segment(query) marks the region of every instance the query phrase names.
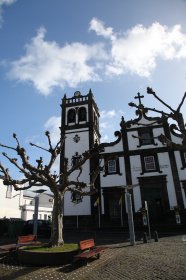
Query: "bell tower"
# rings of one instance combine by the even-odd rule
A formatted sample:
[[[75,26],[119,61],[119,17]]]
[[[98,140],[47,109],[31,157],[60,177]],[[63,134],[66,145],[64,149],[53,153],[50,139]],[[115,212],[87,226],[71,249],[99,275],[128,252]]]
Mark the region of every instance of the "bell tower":
[[[82,95],[80,91],[76,91],[73,97],[69,98],[65,95],[62,100],[61,109],[62,107],[61,124],[61,134],[65,136],[65,140],[63,149],[61,154],[60,163],[60,170],[62,173],[63,167],[63,159],[66,158],[68,159],[68,166],[69,168],[73,166],[78,158],[87,150],[91,149],[96,142],[100,144],[99,121],[99,111],[96,103],[95,103],[92,91],[90,89],[88,95]],[[72,201],[72,195],[70,192],[66,192],[64,202],[64,216],[85,215],[91,215],[91,197],[83,197],[82,202],[75,205]],[[94,167],[94,163],[93,160],[87,160],[85,164],[82,167],[82,172],[79,181],[82,181],[86,183],[90,183],[90,174]],[[72,173],[70,178],[75,181],[77,180],[77,176],[79,172],[78,170]]]

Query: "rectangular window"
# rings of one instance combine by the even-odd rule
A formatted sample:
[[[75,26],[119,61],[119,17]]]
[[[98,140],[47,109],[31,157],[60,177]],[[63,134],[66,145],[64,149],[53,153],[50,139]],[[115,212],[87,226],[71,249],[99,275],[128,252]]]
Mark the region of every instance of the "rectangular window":
[[[6,198],[12,198],[12,186],[10,185],[7,186]]]
[[[145,170],[147,171],[156,170],[156,168],[154,156],[147,156],[145,157],[144,158]]]
[[[116,160],[109,160],[108,163],[108,173],[116,173]]]
[[[47,220],[47,214],[44,214],[44,220]]]
[[[145,132],[141,134],[141,137],[142,145],[147,145],[152,144],[152,138],[149,132]]]
[[[138,130],[139,142],[139,147],[141,147],[143,145],[151,145],[149,144],[157,145],[154,143],[153,132],[151,128],[150,128],[142,128]]]
[[[119,172],[121,171],[120,170],[119,157],[116,156],[114,157],[111,158],[111,157],[103,159],[105,160],[105,174],[103,174],[103,177],[106,177],[108,175],[113,175],[118,174],[120,176],[123,174]]]
[[[42,219],[42,214],[39,214],[39,219]]]

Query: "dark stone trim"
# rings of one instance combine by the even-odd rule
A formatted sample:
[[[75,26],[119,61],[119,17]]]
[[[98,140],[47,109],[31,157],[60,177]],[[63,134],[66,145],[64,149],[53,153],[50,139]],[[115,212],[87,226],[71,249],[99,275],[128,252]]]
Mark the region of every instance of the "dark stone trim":
[[[180,156],[182,164],[181,170],[182,168],[182,170],[186,168],[186,161],[184,156],[184,152],[180,151]]]
[[[122,127],[121,131],[122,135],[123,151],[121,155],[124,157],[124,162],[126,178],[126,183],[127,185],[131,185],[132,183],[132,178],[130,162],[129,151],[128,139],[126,129],[123,129]]]
[[[99,134],[98,127],[94,122],[93,107],[97,115],[97,118],[99,118],[99,111],[97,106],[93,98],[93,95],[90,89],[88,96],[88,116],[89,124],[88,122],[89,132],[89,149],[93,148],[95,144],[94,134],[96,133],[98,138],[98,143],[100,140],[101,135]],[[92,196],[91,195],[90,201],[91,199],[91,214],[93,215],[97,215],[97,207],[94,207],[95,199],[96,201],[97,196],[99,196],[99,202],[100,212],[101,210],[101,202],[100,183],[100,175],[98,175],[95,182],[95,186],[97,187],[97,194]],[[91,179],[91,175],[93,171],[99,164],[99,157],[94,157],[90,159],[90,181]]]
[[[180,183],[178,170],[175,155],[174,150],[170,150],[169,148],[169,156],[171,168],[175,189],[176,194],[177,202],[180,208],[181,209],[185,208],[184,207],[183,199],[181,191],[181,187]],[[172,140],[171,138],[171,134],[169,129],[169,125],[167,121],[166,120],[164,127],[165,136],[169,139]]]
[[[65,129],[66,115],[65,100],[65,95],[64,98],[62,100],[62,104],[60,105],[61,107],[61,129],[60,127],[61,131],[61,136],[65,134],[65,130],[64,127]],[[64,171],[64,164],[65,148],[65,142],[64,140],[64,144],[63,144],[60,156],[60,172],[61,174],[63,169]]]
[[[130,151],[129,150],[129,155],[148,155],[146,154],[152,155],[156,153],[156,154],[160,153],[169,152],[170,150],[169,148],[165,147],[158,147],[160,148],[156,147],[158,148],[143,149],[141,149]]]
[[[141,155],[140,158],[141,158],[141,162],[142,172],[141,171],[140,175],[145,175],[143,174],[148,173],[155,172],[162,173],[162,171],[160,169],[158,158],[157,154],[147,154],[145,155]],[[148,157],[146,156],[154,156],[155,165],[156,169],[154,170],[146,170],[145,167],[144,157]]]
[[[123,146],[123,150],[122,154],[124,161],[125,175],[126,181],[126,185],[132,185],[132,176],[130,160],[129,151],[128,137],[125,125],[123,126],[121,126],[122,142]],[[129,190],[129,192],[131,195],[132,200],[132,204],[133,212],[135,212],[134,198],[133,191],[131,190]],[[124,119],[123,117],[122,120],[121,124],[123,123]],[[124,183],[125,185],[125,182]]]
[[[143,149],[134,150],[130,150],[130,151],[126,149],[127,150],[115,152],[109,153],[103,153],[104,156],[125,156],[123,157],[138,155],[153,155],[157,153],[157,154],[160,153],[169,152],[170,150],[169,148],[165,147],[159,147],[159,148]]]
[[[77,134],[82,132],[86,132],[89,131],[88,127],[86,130],[78,130],[80,129],[77,130],[69,131],[65,133],[66,135],[71,134],[75,134],[73,133]]]
[[[181,183],[182,181],[182,186],[184,191],[185,197],[186,199],[186,180],[182,180]]]

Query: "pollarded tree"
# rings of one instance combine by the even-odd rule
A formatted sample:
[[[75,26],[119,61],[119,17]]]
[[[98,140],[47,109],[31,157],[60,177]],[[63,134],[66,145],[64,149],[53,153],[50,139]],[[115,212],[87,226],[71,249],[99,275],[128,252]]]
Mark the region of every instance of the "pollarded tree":
[[[94,194],[97,190],[94,184],[99,173],[103,168],[98,164],[90,175],[91,180],[90,180],[89,184],[79,181],[83,166],[87,160],[98,156],[99,152],[103,150],[103,144],[97,144],[91,149],[83,153],[72,167],[69,167],[67,158],[63,158],[63,169],[62,173],[58,175],[54,172],[52,172],[52,168],[55,161],[59,154],[60,154],[64,144],[65,138],[63,135],[55,147],[52,146],[49,132],[47,131],[45,134],[48,140],[48,149],[39,146],[32,143],[29,144],[50,153],[48,164],[44,165],[42,156],[36,160],[36,165],[31,164],[29,157],[26,152],[26,151],[20,144],[16,134],[13,134],[13,138],[16,140],[17,146],[13,147],[1,144],[0,146],[9,150],[13,150],[17,154],[18,158],[13,158],[3,151],[2,155],[22,173],[22,179],[16,179],[12,178],[8,169],[7,170],[1,162],[0,165],[0,171],[3,175],[3,181],[4,185],[12,185],[15,190],[27,190],[34,186],[40,187],[43,186],[47,186],[54,195],[54,200],[52,220],[51,246],[61,246],[64,244],[63,235],[63,207],[64,195],[66,191],[74,192],[82,196]],[[77,170],[79,171],[76,181],[70,180],[70,175]]]
[[[139,110],[152,111],[161,114],[161,117],[158,117],[156,122],[161,123],[165,122],[169,119],[173,120],[175,123],[170,124],[169,127],[170,132],[174,135],[180,138],[181,138],[181,144],[176,143],[172,141],[171,137],[169,138],[163,134],[162,134],[157,137],[160,142],[164,145],[167,145],[169,148],[186,152],[186,126],[184,120],[183,114],[180,111],[186,97],[186,91],[184,94],[182,99],[177,108],[178,109],[174,109],[160,98],[155,93],[152,88],[148,87],[147,88],[147,93],[150,94],[167,108],[169,109],[169,112],[168,112],[154,108],[146,107],[141,104],[137,105],[134,103],[129,103],[129,106],[137,108]]]

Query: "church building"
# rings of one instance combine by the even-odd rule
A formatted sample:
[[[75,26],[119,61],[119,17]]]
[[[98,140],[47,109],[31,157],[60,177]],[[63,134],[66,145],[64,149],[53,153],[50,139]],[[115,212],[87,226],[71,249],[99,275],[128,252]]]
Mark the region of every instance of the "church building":
[[[149,215],[150,223],[155,226],[180,226],[186,224],[186,153],[170,149],[156,138],[161,134],[163,134],[177,143],[180,143],[180,139],[171,134],[167,120],[160,122],[158,117],[150,117],[148,111],[144,109],[142,102],[142,97],[139,93],[136,97],[139,101],[140,108],[134,113],[135,117],[131,120],[127,120],[127,116],[121,116],[121,122],[118,126],[118,131],[115,132],[116,139],[114,142],[104,143],[104,152],[102,150],[96,164],[95,159],[88,160],[83,166],[82,172],[79,180],[89,183],[90,181],[91,172],[99,161],[104,165],[104,171],[100,173],[96,181],[97,194],[90,196],[76,197],[70,192],[66,192],[64,202],[64,226],[74,228],[78,227],[89,228],[128,227],[126,197],[126,187],[131,195],[135,227],[141,227],[147,225],[147,210]],[[99,110],[91,91],[86,95],[82,95],[79,91],[75,92],[73,97],[69,98],[65,95],[62,101],[61,133],[65,135],[65,142],[61,156],[61,171],[63,157],[67,157],[69,166],[73,166],[82,153],[94,147],[95,143],[100,143],[101,136],[99,130]],[[75,171],[72,176],[71,180],[76,180],[79,171]]]

